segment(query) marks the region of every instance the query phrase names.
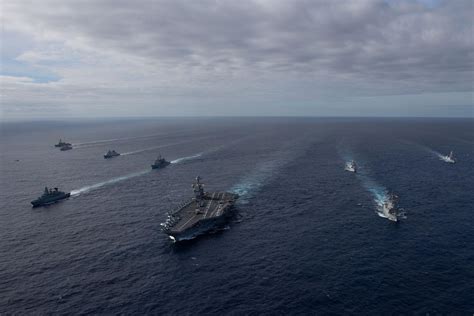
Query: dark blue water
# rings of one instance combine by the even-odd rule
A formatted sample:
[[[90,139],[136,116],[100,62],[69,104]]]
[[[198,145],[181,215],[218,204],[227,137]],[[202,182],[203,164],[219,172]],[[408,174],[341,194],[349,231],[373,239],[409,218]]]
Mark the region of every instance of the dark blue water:
[[[473,120],[383,119],[245,119],[216,118],[212,119],[183,119],[14,123],[3,123],[1,132],[0,249],[0,314],[90,313],[125,314],[404,314],[411,313],[472,314],[474,310],[474,202],[474,135]],[[173,244],[159,229],[166,213],[191,195],[190,183],[200,174],[209,190],[231,190],[242,195],[237,206],[237,215],[223,230],[180,245]],[[398,224],[377,215],[377,204],[389,190],[398,194],[406,215]],[[45,184],[74,192],[70,199],[48,207],[31,209],[29,202],[40,195]],[[159,152],[174,163],[165,169],[152,171],[149,167]],[[60,136],[73,143],[74,150],[62,152],[53,147]],[[355,159],[360,166],[360,173],[355,175],[344,170],[345,160]],[[452,166],[440,160],[437,153],[446,154],[452,149],[459,161]],[[126,154],[106,161],[101,156],[110,148]]]

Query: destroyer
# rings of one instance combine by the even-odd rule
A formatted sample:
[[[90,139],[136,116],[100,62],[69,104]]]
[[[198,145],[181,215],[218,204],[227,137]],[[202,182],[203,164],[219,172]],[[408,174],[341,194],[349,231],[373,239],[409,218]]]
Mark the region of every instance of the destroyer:
[[[120,153],[119,153],[114,150],[110,150],[104,155],[104,159],[112,158],[118,156],[120,156]]]
[[[345,170],[355,173],[357,173],[357,166],[354,160],[350,160],[352,161],[346,163]]]
[[[60,138],[58,144],[53,145],[56,147],[62,147],[66,145],[72,146],[70,145],[72,144],[65,142],[63,142]]]
[[[441,159],[446,162],[449,163],[450,163],[454,164],[456,161],[456,159],[455,159],[453,151],[450,151],[449,155],[445,156],[441,156]]]
[[[393,193],[390,193],[387,198],[385,202],[381,205],[381,210],[383,214],[383,217],[385,217],[391,221],[396,222],[398,222],[398,219],[401,214],[401,210],[397,208],[397,204],[399,199],[398,196]]]
[[[163,168],[169,165],[170,163],[170,162],[166,160],[160,155],[158,157],[152,165],[151,164],[152,169],[158,169]]]
[[[50,189],[52,188],[45,187],[43,195],[36,199],[31,202],[34,208],[35,207],[47,205],[55,203],[59,201],[67,198],[70,197],[70,193],[66,193],[58,190],[58,188]]]
[[[232,214],[233,206],[239,195],[227,192],[204,192],[203,184],[200,181],[199,175],[193,185],[194,198],[185,202],[176,210],[169,213],[166,222],[161,224],[163,230],[174,242],[179,241],[192,239],[197,236],[213,229],[224,223]]]

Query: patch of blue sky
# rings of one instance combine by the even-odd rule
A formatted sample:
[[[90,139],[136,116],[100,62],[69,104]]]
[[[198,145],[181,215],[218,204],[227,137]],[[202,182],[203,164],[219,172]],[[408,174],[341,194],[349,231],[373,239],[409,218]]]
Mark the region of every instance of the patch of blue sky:
[[[45,83],[57,81],[61,79],[61,77],[49,70],[43,67],[36,66],[23,62],[13,59],[8,58],[4,58],[1,63],[0,68],[0,75],[6,76],[19,77],[27,77],[32,79],[36,83]]]
[[[383,0],[387,3],[406,2],[410,2],[419,3],[428,8],[430,8],[432,9],[437,7],[441,5],[442,1],[443,0]]]

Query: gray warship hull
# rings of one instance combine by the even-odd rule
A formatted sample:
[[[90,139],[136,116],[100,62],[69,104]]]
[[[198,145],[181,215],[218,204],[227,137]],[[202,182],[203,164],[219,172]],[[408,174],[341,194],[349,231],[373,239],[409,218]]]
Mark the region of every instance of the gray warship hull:
[[[66,193],[53,197],[43,198],[39,198],[35,200],[31,201],[32,206],[33,208],[37,207],[44,206],[56,203],[62,200],[66,199],[70,197],[70,193]]]
[[[155,164],[151,165],[151,168],[154,169],[160,169],[164,168],[172,163],[168,162],[167,160],[166,162],[158,164]]]
[[[237,194],[226,192],[214,192],[210,193],[204,193],[200,200],[192,199],[183,204],[178,210],[169,213],[167,221],[162,224],[164,232],[175,242],[193,239],[200,235],[204,234],[217,229],[225,224],[233,214],[235,200],[239,197]]]
[[[109,159],[120,156],[120,154],[106,155],[108,154],[104,155],[104,159]]]

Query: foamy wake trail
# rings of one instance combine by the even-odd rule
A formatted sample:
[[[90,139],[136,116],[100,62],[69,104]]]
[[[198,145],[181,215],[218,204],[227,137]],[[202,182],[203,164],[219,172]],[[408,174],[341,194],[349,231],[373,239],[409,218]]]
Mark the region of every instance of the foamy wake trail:
[[[140,176],[145,174],[151,171],[151,169],[147,169],[142,171],[118,177],[91,185],[83,187],[79,189],[73,190],[71,191],[71,195],[74,196],[100,188],[104,186],[109,185],[132,178]],[[222,145],[215,148],[213,148],[205,152],[202,152],[192,155],[175,159],[170,162],[173,164],[178,164],[187,161],[195,159],[200,157],[204,154],[212,153],[226,147],[226,145]],[[182,143],[189,142],[188,140],[183,142],[170,144],[149,148],[137,151],[130,152],[126,153],[122,153],[122,155],[137,153],[139,152],[176,145]]]
[[[176,164],[195,159],[200,157],[204,155],[208,155],[219,151],[230,146],[247,138],[248,137],[245,137],[238,139],[224,144],[196,154],[190,156],[178,158],[174,160],[171,161],[172,164]]]
[[[412,142],[412,141],[403,140],[404,143],[410,144],[418,147],[426,152],[430,153],[432,155],[444,161],[446,161],[446,155],[444,155],[436,151],[431,148],[427,147],[427,146]]]
[[[363,187],[371,194],[374,204],[377,215],[384,218],[389,218],[384,211],[384,205],[390,200],[389,192],[386,188],[378,183],[370,177],[367,173],[368,168],[364,164],[363,162],[357,162],[361,169],[356,174],[356,176],[360,181]],[[345,167],[347,171],[347,162],[352,161],[354,158],[353,154],[347,148],[343,148],[338,151],[341,157],[346,163]],[[402,214],[399,215],[402,217]]]
[[[444,155],[438,152],[427,147],[421,146],[425,148],[425,150],[429,152],[435,156],[442,160],[446,160],[446,155]]]
[[[122,176],[118,177],[91,185],[80,188],[81,189],[72,190],[71,193],[72,196],[76,196],[82,193],[88,192],[102,187],[120,182],[126,180],[143,175],[150,172],[151,169],[141,171]],[[204,153],[199,153],[194,155],[180,158],[171,161],[171,163],[176,164],[185,161],[194,159],[199,157]]]
[[[203,154],[203,152],[197,154],[185,157],[182,157],[171,161],[172,164],[177,164],[186,161],[201,157]]]
[[[154,150],[158,149],[163,148],[169,147],[182,144],[191,142],[193,140],[187,140],[189,141],[184,141],[166,144],[164,145],[150,147],[134,151],[121,153],[123,156],[135,154],[147,151]]]
[[[98,140],[94,141],[77,143],[73,143],[73,147],[88,147],[104,143],[114,142],[126,140],[130,140],[137,139],[154,137],[164,135],[162,134],[152,134],[150,135],[146,135],[133,137],[117,138],[110,139]]]
[[[376,205],[376,209],[377,213],[380,217],[386,218],[388,217],[384,214],[383,207],[385,203],[388,199],[388,193],[386,189],[378,187],[379,188],[373,188],[369,190],[372,194],[374,198],[374,201]]]
[[[388,201],[389,197],[388,191],[386,188],[379,184],[368,176],[364,174],[359,173],[358,175],[364,188],[372,195],[375,205],[377,213],[380,217],[387,218],[387,217],[384,213],[384,207],[383,209],[384,203]]]
[[[419,145],[423,148],[430,153],[435,156],[439,159],[445,162],[450,162],[450,160],[447,155],[444,155],[430,148],[423,146]]]
[[[247,203],[249,198],[259,190],[276,172],[280,168],[286,163],[286,159],[284,160],[279,160],[267,161],[259,164],[255,170],[242,178],[241,182],[233,186],[230,190],[230,192],[240,195],[239,203]]]
[[[74,196],[100,188],[109,185],[129,179],[143,175],[151,171],[148,169],[142,171],[122,176],[118,177],[91,185],[83,187],[79,189],[73,190],[71,191],[71,195]]]

